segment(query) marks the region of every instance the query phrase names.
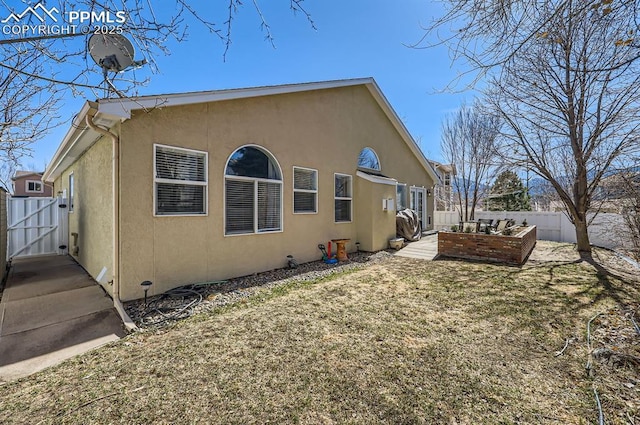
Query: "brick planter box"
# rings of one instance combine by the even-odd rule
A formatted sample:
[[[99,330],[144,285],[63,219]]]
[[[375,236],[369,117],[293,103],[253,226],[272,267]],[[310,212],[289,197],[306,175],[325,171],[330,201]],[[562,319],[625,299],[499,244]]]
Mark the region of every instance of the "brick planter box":
[[[508,236],[500,235],[490,235],[478,233],[438,232],[438,254],[443,256],[450,257],[516,264],[524,264],[529,255],[535,246],[537,238],[536,226],[528,226],[515,235]]]

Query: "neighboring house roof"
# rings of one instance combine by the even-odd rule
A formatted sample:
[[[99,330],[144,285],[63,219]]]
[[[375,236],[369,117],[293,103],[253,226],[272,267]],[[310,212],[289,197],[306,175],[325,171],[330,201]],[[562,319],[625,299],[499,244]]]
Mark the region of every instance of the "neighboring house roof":
[[[14,181],[20,178],[33,177],[38,179],[39,181],[42,177],[44,172],[26,171],[16,171],[13,177],[12,178]]]
[[[436,184],[440,182],[439,177],[383,94],[373,78],[363,78],[318,82],[209,91],[147,96],[123,99],[101,99],[96,102],[87,101],[73,120],[71,126],[46,169],[42,180],[52,182],[103,135],[86,125],[86,118],[93,118],[93,122],[102,128],[110,129],[119,121],[124,121],[131,118],[131,112],[135,110],[146,110],[167,107],[273,95],[309,91],[362,85],[366,87],[410,149]]]
[[[435,170],[440,171],[444,173],[448,173],[455,174],[455,166],[452,164],[443,164],[433,160],[429,160],[429,161],[434,168]]]

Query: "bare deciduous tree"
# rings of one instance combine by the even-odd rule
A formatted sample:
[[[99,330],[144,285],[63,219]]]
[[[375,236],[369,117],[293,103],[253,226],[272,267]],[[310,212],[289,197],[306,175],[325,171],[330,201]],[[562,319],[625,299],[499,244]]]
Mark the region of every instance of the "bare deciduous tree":
[[[441,150],[446,160],[455,167],[456,175],[452,182],[454,197],[457,201],[460,217],[462,221],[474,220],[474,211],[483,195],[482,185],[491,178],[497,167],[495,147],[495,140],[499,132],[500,122],[496,116],[485,113],[477,101],[472,106],[462,105],[458,111],[446,117],[442,126]]]
[[[588,227],[598,211],[592,197],[613,162],[640,149],[640,74],[635,15],[627,15],[628,8],[610,2],[594,3],[595,7],[584,8],[584,2],[567,0],[537,4],[535,16],[525,16],[518,22],[520,31],[526,31],[532,36],[501,65],[501,72],[490,80],[486,98],[505,123],[504,146],[501,150],[507,158],[520,164],[527,163],[535,173],[548,181],[556,191],[575,227],[578,250],[585,254],[591,253],[588,232]]]
[[[95,97],[103,97],[103,71],[94,64],[87,51],[87,41],[94,32],[120,32],[131,40],[141,58],[146,62],[153,72],[157,71],[156,55],[169,54],[167,43],[172,39],[181,42],[187,40],[190,26],[205,30],[221,43],[219,49],[224,60],[231,46],[234,24],[243,6],[241,0],[231,0],[199,5],[183,0],[178,0],[170,4],[149,0],[78,0],[74,1],[61,0],[37,3],[18,1],[1,2],[7,11],[2,24],[8,28],[8,36],[0,40],[0,106],[2,115],[0,131],[0,156],[4,160],[14,161],[28,151],[29,144],[46,133],[57,121],[59,101],[67,91],[85,97],[92,92]],[[139,74],[109,72],[108,78],[118,96],[136,95],[138,87],[146,82],[145,78],[140,79]],[[95,25],[91,22],[79,23],[72,12],[94,12],[98,16],[110,16],[118,25]],[[266,40],[273,45],[274,36],[258,0],[253,0],[250,7],[254,10]],[[41,32],[25,34],[12,31],[26,25],[38,26],[44,23],[67,29],[59,33]],[[301,14],[315,30],[315,25],[304,5],[304,0],[284,0],[280,2],[296,14]],[[212,41],[208,49],[215,55],[216,48]],[[45,13],[49,16],[45,22],[40,19]],[[40,18],[29,10],[36,8]],[[217,12],[223,12],[219,17],[211,17]]]
[[[551,183],[575,226],[578,250],[588,256],[591,251],[588,234],[589,219],[587,214],[592,206],[593,195],[606,171],[615,160],[628,157],[640,148],[638,136],[640,92],[640,43],[638,39],[640,0],[597,1],[569,0],[552,0],[541,2],[510,0],[490,2],[479,0],[448,0],[447,12],[429,27],[418,47],[426,47],[425,42],[435,34],[444,33],[441,42],[449,45],[454,59],[463,61],[471,72],[476,72],[476,82],[481,76],[491,75],[488,97],[511,131],[506,132],[508,157],[518,163],[527,162],[534,172]]]
[[[4,67],[0,68],[0,158],[7,163],[2,166],[2,170],[12,170],[22,156],[29,153],[31,144],[58,123],[57,106],[60,92],[55,88],[53,83],[38,78],[33,75],[43,72],[43,66],[34,53],[26,51],[15,45],[4,45],[0,50],[4,57],[4,61],[13,67],[24,72],[18,72]],[[5,187],[9,184],[5,181]]]

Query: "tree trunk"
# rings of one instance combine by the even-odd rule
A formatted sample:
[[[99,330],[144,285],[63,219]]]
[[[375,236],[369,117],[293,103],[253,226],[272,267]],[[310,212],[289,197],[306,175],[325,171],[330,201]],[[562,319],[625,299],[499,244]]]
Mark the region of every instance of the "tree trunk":
[[[590,255],[591,253],[591,248],[589,240],[587,223],[586,222],[586,218],[579,220],[574,217],[575,232],[576,230],[577,247],[578,251],[582,254],[582,253]]]

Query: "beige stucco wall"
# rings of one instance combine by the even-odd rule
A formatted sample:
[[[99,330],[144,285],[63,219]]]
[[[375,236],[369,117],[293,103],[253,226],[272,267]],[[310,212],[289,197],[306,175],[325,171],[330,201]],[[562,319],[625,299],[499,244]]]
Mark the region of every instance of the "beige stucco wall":
[[[334,172],[352,175],[354,191],[357,185],[356,171],[358,154],[364,146],[374,148],[380,160],[383,174],[409,184],[432,188],[433,182],[364,86],[287,94],[167,108],[137,113],[122,124],[120,151],[121,192],[120,257],[121,297],[125,301],[143,296],[139,283],[145,280],[153,281],[152,293],[160,293],[174,286],[195,282],[233,277],[285,266],[288,253],[301,262],[320,259],[317,245],[335,238],[349,238],[348,251],[354,251],[356,241],[361,237],[371,240],[371,249],[380,249],[380,240],[395,232],[394,213],[373,214],[366,225],[359,227],[355,220],[367,206],[357,205],[361,198],[354,192],[354,222],[334,224]],[[283,232],[224,237],[224,171],[229,155],[245,144],[261,145],[278,160],[283,176]],[[209,204],[207,217],[153,217],[153,146],[154,142],[208,152]],[[318,214],[293,214],[293,165],[318,170]],[[382,196],[396,198],[393,186],[384,189],[372,185],[369,205],[381,211]],[[365,233],[384,226],[381,236],[372,237]]]
[[[396,230],[395,219],[396,214],[395,208],[384,210],[382,201],[391,199],[395,206],[396,193],[396,189],[395,185],[373,182],[362,177],[355,177],[355,218],[358,242],[360,242],[360,249],[364,251],[375,251],[387,248],[389,239],[395,237]]]
[[[55,180],[54,185],[55,192],[69,191],[69,174],[74,173],[74,210],[68,214],[69,220],[69,233],[68,246],[69,252],[87,271],[90,275],[96,278],[104,266],[107,270],[104,281],[110,281],[113,275],[112,258],[113,249],[112,234],[112,143],[110,139],[103,137],[97,142]],[[106,282],[100,282],[108,293],[112,294],[112,285]],[[78,234],[75,246],[73,232]]]

